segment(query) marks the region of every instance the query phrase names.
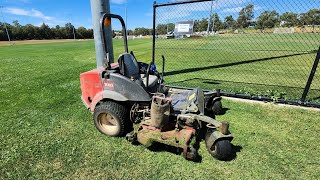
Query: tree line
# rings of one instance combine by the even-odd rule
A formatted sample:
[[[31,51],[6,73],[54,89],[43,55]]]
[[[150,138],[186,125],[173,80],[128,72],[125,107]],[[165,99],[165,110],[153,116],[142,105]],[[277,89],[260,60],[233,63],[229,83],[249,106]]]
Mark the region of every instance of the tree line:
[[[257,29],[263,30],[266,28],[273,28],[277,26],[290,27],[303,27],[307,25],[312,26],[314,31],[316,26],[320,26],[320,9],[312,9],[305,13],[300,14],[291,12],[286,12],[280,15],[276,10],[270,11],[263,11],[255,20],[254,9],[254,4],[250,4],[240,10],[238,17],[236,19],[231,15],[225,17],[223,22],[217,13],[212,14],[210,17],[210,22],[209,31],[218,31],[224,29],[233,29],[253,27]],[[93,30],[82,27],[75,28],[71,23],[68,23],[63,26],[50,27],[44,23],[40,26],[35,26],[31,24],[24,25],[20,25],[17,20],[10,24],[0,22],[0,41],[4,41],[8,40],[5,27],[6,27],[12,40],[27,40],[58,39],[73,39],[74,35],[78,39],[89,39],[93,38]],[[202,19],[194,21],[194,31],[199,32],[208,31],[208,18],[202,18]],[[167,32],[173,31],[175,27],[175,23],[169,23],[167,24],[158,24],[156,28],[157,34],[167,34]],[[128,34],[137,36],[142,35],[152,35],[153,30],[149,28],[140,27],[133,30],[128,30]]]
[[[0,41],[7,41],[8,39],[5,27],[7,28],[10,36],[12,40],[32,40],[55,39],[73,39],[75,34],[77,39],[88,39],[93,38],[93,31],[92,29],[88,29],[84,27],[75,28],[71,23],[67,23],[64,27],[62,27],[58,25],[54,27],[50,27],[46,24],[44,23],[40,26],[35,26],[31,24],[27,24],[23,26],[19,24],[19,23],[16,19],[12,24],[4,23],[0,22]]]
[[[235,29],[252,27],[256,29],[264,30],[266,28],[273,28],[278,26],[287,27],[303,27],[308,25],[313,27],[314,31],[315,27],[320,25],[320,9],[312,9],[305,13],[300,14],[291,12],[286,12],[280,15],[279,13],[274,10],[272,11],[263,11],[255,20],[254,9],[254,4],[250,4],[245,7],[241,9],[237,18],[235,18],[231,15],[225,17],[223,22],[217,13],[212,14],[210,17],[209,31],[218,31],[224,29]],[[194,32],[200,32],[207,31],[209,22],[207,17],[202,19],[194,21]],[[172,22],[167,24],[159,24],[157,27],[157,32],[160,34],[165,34],[169,31],[173,31],[175,26]]]

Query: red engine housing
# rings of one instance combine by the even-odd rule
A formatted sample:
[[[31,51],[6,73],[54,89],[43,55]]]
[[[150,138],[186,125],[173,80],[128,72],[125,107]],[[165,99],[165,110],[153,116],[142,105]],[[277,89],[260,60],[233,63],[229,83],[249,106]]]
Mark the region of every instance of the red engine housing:
[[[100,69],[95,69],[88,72],[87,72],[80,74],[80,80],[82,95],[82,100],[86,107],[89,109],[91,104],[94,99],[99,93],[103,91],[103,84],[101,76],[101,73],[105,70],[102,68],[98,68]]]

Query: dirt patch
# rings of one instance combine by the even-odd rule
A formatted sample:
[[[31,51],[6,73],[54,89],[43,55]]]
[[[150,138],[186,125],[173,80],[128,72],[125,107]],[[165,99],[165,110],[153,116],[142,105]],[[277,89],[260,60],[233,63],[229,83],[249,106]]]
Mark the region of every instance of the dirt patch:
[[[67,42],[71,42],[76,41],[72,39],[62,39],[60,40],[32,40],[16,41],[12,41],[11,44],[7,41],[0,41],[0,46],[12,45],[13,43],[13,45],[24,44],[37,44],[50,43]],[[77,41],[86,41],[88,40],[75,40]]]

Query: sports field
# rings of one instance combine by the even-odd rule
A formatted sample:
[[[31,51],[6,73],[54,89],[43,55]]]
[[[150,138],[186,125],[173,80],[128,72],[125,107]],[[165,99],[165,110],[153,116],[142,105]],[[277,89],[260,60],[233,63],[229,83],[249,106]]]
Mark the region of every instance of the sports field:
[[[308,78],[319,47],[320,38],[320,34],[260,34],[228,35],[229,34],[206,38],[175,40],[157,40],[157,57],[160,61],[160,55],[165,55],[167,59],[167,64],[166,68],[167,74],[166,80],[172,84],[195,87],[201,84],[202,87],[210,89],[217,88],[230,92],[235,92],[245,94],[262,95],[294,100],[300,99]],[[319,101],[320,95],[320,71],[318,71],[308,98],[311,101]]]
[[[318,138],[320,116],[318,111],[311,111],[267,105],[247,104],[224,100],[226,114],[216,118],[220,120],[228,120],[231,124],[231,130],[235,137],[233,143],[237,156],[233,161],[223,162],[215,160],[207,153],[203,142],[199,152],[202,157],[202,162],[196,163],[187,161],[181,156],[161,150],[157,152],[149,150],[141,146],[133,146],[124,139],[120,138],[109,138],[102,135],[95,129],[91,114],[87,112],[80,99],[79,74],[95,67],[94,41],[61,42],[57,43],[6,46],[0,46],[0,155],[0,179],[45,178],[80,178],[135,179],[244,179],[272,178],[281,179],[317,179],[320,175],[320,146]],[[183,54],[167,54],[166,78],[170,83],[200,77],[205,73],[214,73],[219,72],[220,76],[215,79],[229,75],[233,77],[234,72],[223,71],[219,68],[177,73],[185,67],[191,67],[186,57],[195,57],[201,53],[187,52]],[[151,40],[135,40],[129,42],[130,48],[140,60],[147,62],[151,61]],[[212,58],[200,56],[207,64],[198,61],[192,63],[192,67],[214,66],[217,62],[208,60]],[[120,41],[116,41],[115,54],[122,52]],[[300,55],[295,61],[306,61],[310,55]],[[241,70],[241,65],[226,67],[236,72]],[[185,61],[174,61],[172,57],[183,57]],[[230,58],[230,63],[237,54],[227,53]],[[299,78],[294,72],[291,77]],[[187,39],[178,42],[188,43]],[[185,84],[195,85],[190,82]],[[280,65],[285,66],[276,60]]]

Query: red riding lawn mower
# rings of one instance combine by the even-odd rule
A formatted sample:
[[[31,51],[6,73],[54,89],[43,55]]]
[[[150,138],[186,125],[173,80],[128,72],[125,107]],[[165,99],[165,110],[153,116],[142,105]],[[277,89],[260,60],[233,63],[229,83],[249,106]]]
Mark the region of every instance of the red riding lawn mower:
[[[82,100],[84,104],[93,114],[94,123],[97,129],[103,134],[113,137],[125,136],[128,141],[134,143],[139,143],[149,148],[154,144],[162,144],[174,147],[181,152],[186,159],[191,160],[196,160],[198,156],[199,143],[203,138],[210,154],[214,157],[220,160],[227,160],[233,152],[231,142],[233,138],[229,130],[229,124],[226,122],[220,122],[214,119],[215,115],[221,112],[222,108],[219,91],[204,91],[200,88],[187,90],[176,88],[170,88],[163,83],[165,59],[163,55],[162,73],[157,72],[154,62],[147,64],[138,62],[133,53],[128,53],[127,39],[126,34],[126,28],[123,20],[120,16],[112,14],[104,14],[101,19],[101,30],[104,32],[105,25],[111,23],[111,19],[119,19],[122,25],[124,37],[124,46],[125,52],[119,56],[117,63],[110,64],[108,61],[104,66],[82,74],[80,75],[82,95]],[[105,44],[105,37],[102,38]],[[106,57],[108,55],[105,50]]]

